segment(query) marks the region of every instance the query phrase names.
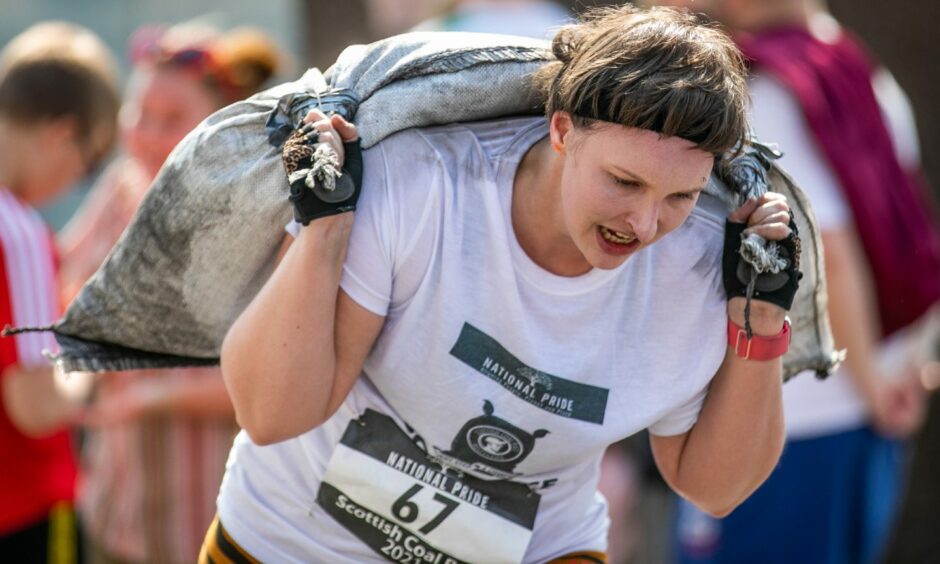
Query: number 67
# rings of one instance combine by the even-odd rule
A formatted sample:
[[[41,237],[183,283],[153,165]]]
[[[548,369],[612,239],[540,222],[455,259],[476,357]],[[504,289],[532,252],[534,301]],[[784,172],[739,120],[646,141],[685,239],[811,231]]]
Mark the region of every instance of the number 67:
[[[393,503],[392,508],[392,512],[398,519],[404,523],[413,523],[418,517],[418,504],[409,500],[424,488],[419,484],[415,484]],[[429,533],[442,523],[444,519],[454,511],[459,506],[458,502],[439,493],[435,493],[433,499],[438,502],[444,505],[440,512],[418,530],[419,532],[425,534]]]

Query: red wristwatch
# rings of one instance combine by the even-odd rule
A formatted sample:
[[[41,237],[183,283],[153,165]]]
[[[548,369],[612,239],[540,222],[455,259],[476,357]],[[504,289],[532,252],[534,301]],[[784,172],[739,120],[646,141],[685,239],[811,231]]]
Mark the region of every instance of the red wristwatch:
[[[782,330],[777,335],[768,337],[755,335],[748,339],[744,328],[739,327],[728,318],[728,344],[732,347],[738,357],[748,360],[767,361],[783,356],[788,350],[791,336],[789,318],[785,318]]]

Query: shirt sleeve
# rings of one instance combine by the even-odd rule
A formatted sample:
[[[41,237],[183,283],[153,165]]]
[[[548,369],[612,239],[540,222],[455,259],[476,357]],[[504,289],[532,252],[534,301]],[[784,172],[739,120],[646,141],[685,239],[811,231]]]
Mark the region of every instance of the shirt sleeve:
[[[843,228],[851,221],[850,212],[844,198],[837,178],[825,159],[806,123],[803,113],[793,95],[777,79],[764,75],[757,75],[750,82],[752,124],[757,135],[763,141],[777,144],[784,155],[778,162],[793,178],[809,200],[821,230],[835,230]]]
[[[381,144],[363,153],[363,183],[355,212],[355,216],[340,284],[341,289],[361,306],[378,315],[386,316],[390,302],[392,283],[392,256],[389,245],[392,241],[389,217],[392,204],[388,200],[387,182],[384,163],[384,152]],[[284,228],[295,239],[304,226],[293,220]]]
[[[436,196],[442,183],[441,172],[436,152],[419,130],[407,130],[391,136],[364,152],[364,169],[363,184],[350,239],[340,285],[343,291],[364,308],[378,315],[386,316],[391,308],[408,300],[414,293],[423,278],[432,251],[435,203],[439,200]]]
[[[705,387],[687,402],[670,412],[665,416],[648,427],[649,434],[660,436],[672,436],[679,435],[688,431],[692,428],[697,420],[709,388]]]
[[[890,134],[896,154],[902,166],[909,172],[918,171],[921,165],[921,155],[916,120],[909,98],[890,72],[885,68],[879,68],[874,74],[872,82],[874,92]]]
[[[2,243],[0,241],[0,327],[13,326],[13,318],[8,285],[8,279],[6,271],[4,251]],[[7,338],[0,338],[0,378],[2,378],[6,367],[15,364],[17,360],[16,349],[13,339]]]
[[[386,316],[391,302],[394,242],[391,221],[394,202],[390,201],[389,194],[385,151],[382,143],[363,153],[364,165],[363,183],[356,211],[340,285],[343,291],[361,306],[378,315]]]
[[[3,263],[0,273],[3,277],[3,282],[0,286],[0,298],[4,299],[3,316],[9,318],[9,324],[15,327],[33,327],[46,326],[55,322],[60,312],[55,250],[50,232],[35,213],[0,201],[0,259]],[[11,352],[5,353],[9,361],[28,367],[48,366],[49,362],[44,355],[46,351],[54,353],[59,349],[51,331],[19,333],[12,338],[4,340],[15,344]]]
[[[442,184],[442,173],[435,160],[436,153],[423,136],[415,130],[407,130],[391,136],[363,153],[364,168],[362,189],[356,209],[340,286],[342,290],[361,306],[378,315],[386,316],[391,308],[408,300],[414,293],[423,278],[435,244],[434,231],[437,224],[433,212],[439,200],[439,188]],[[293,220],[285,226],[286,232],[295,238],[303,227]],[[414,167],[415,160],[423,164]]]

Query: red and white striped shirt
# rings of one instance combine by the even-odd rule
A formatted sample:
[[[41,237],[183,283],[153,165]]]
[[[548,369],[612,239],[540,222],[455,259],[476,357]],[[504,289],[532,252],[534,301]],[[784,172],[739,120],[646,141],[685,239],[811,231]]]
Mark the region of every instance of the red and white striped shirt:
[[[59,312],[55,254],[50,231],[34,210],[14,197],[7,189],[0,187],[0,302],[0,326],[46,326],[57,320]],[[74,497],[76,466],[68,434],[64,431],[42,439],[27,438],[12,425],[0,401],[0,478],[0,536],[37,522],[46,517],[52,506],[61,501],[71,501]],[[0,338],[0,375],[8,367],[18,364],[25,367],[36,367],[50,364],[43,356],[44,350],[55,351],[56,345],[51,332],[20,334],[12,338]]]

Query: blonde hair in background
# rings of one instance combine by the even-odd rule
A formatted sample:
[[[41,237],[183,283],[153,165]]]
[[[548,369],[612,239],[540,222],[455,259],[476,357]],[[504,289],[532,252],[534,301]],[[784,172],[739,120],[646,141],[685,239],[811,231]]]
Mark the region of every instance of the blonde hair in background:
[[[0,115],[16,123],[27,124],[66,117],[74,119],[79,143],[94,160],[100,160],[109,152],[117,137],[117,115],[120,102],[118,73],[116,59],[96,34],[85,28],[68,22],[52,21],[36,24],[15,37],[0,53]]]
[[[59,21],[38,22],[12,39],[0,53],[0,73],[15,65],[44,60],[58,60],[74,64],[90,70],[102,80],[115,88],[119,87],[118,66],[113,55],[97,35],[85,28],[69,22]]]

